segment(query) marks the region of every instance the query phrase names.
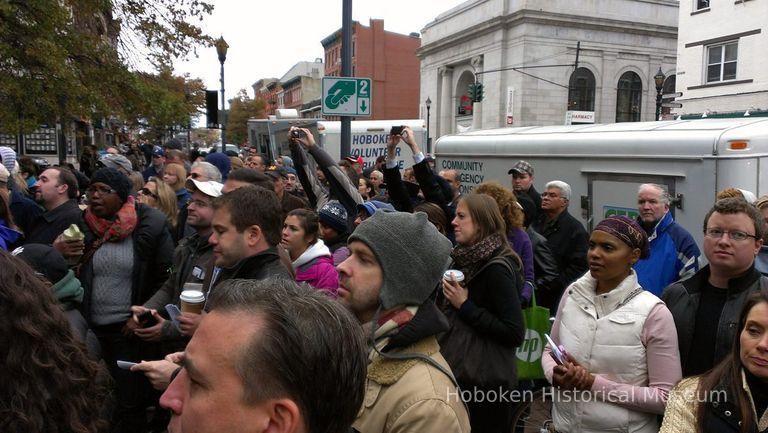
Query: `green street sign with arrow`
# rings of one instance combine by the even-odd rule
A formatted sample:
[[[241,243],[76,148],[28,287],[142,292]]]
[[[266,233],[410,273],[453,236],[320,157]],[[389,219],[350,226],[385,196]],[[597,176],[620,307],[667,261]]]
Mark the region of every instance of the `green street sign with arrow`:
[[[371,80],[367,78],[341,77],[324,77],[322,83],[322,115],[366,117],[371,117],[371,103],[372,93]]]

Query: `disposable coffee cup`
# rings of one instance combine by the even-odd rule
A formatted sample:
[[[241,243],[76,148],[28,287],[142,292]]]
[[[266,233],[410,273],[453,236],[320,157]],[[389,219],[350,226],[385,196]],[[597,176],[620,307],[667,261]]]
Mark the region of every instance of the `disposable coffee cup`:
[[[203,307],[205,303],[205,297],[202,291],[198,290],[183,290],[180,296],[180,310],[183,312],[198,314],[202,312]],[[188,287],[185,285],[185,289]]]
[[[455,281],[459,283],[463,282],[465,278],[463,272],[456,270],[450,269],[445,271],[443,278],[447,281]]]

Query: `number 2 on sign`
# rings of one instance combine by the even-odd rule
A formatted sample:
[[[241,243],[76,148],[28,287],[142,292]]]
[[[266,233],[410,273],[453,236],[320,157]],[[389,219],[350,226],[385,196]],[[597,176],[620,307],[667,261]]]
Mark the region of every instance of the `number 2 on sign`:
[[[358,95],[361,96],[367,96],[369,91],[368,90],[369,82],[364,80],[359,82],[359,86]]]

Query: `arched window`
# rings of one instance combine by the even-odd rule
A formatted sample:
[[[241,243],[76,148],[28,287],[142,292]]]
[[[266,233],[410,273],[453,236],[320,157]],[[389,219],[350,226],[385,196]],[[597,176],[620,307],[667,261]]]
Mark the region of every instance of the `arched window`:
[[[595,78],[592,72],[588,68],[579,67],[571,75],[569,85],[568,106],[567,110],[572,111],[594,111],[595,91]]]
[[[616,122],[635,122],[640,121],[640,117],[642,102],[642,83],[640,77],[635,73],[630,71],[623,74],[618,81],[617,92],[616,117]]]

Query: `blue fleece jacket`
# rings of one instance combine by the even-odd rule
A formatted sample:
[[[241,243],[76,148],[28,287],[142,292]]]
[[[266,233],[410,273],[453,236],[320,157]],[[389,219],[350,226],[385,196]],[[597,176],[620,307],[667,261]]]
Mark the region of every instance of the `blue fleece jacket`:
[[[664,288],[675,281],[689,277],[699,270],[700,265],[699,258],[701,253],[692,236],[681,226],[674,221],[670,212],[667,212],[663,218],[658,222],[653,232],[649,236],[651,254],[648,258],[638,261],[634,266],[640,285],[646,290],[660,297]],[[638,222],[642,227],[642,223],[638,218]]]

